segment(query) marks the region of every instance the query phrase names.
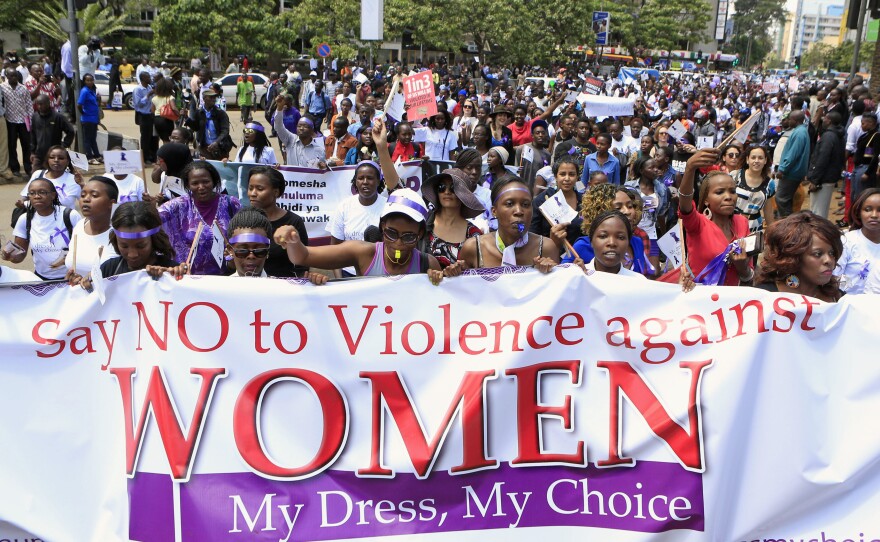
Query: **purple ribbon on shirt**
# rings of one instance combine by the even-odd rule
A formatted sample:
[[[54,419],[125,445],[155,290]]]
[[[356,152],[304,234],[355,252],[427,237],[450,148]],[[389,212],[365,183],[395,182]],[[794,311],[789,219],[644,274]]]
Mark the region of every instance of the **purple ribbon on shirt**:
[[[728,260],[731,254],[740,254],[742,250],[738,243],[735,241],[727,246],[722,253],[713,258],[697,276],[694,282],[705,285],[719,285],[725,282],[728,265]]]
[[[53,234],[50,237],[50,243],[55,244],[54,239],[60,235],[66,245],[69,245],[70,239],[67,230],[62,228],[56,227]]]
[[[870,270],[870,261],[866,259],[863,266],[858,275],[859,279],[863,281],[867,280]]]

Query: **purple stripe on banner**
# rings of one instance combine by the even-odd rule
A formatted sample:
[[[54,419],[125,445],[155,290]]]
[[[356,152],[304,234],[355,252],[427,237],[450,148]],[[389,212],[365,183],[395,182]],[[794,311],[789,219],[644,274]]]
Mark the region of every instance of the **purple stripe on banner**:
[[[417,533],[551,526],[595,527],[640,532],[662,532],[682,529],[702,531],[704,527],[702,475],[683,470],[677,463],[642,462],[633,468],[608,469],[555,467],[515,468],[505,465],[498,469],[457,476],[442,472],[433,472],[429,480],[418,480],[412,474],[398,475],[396,479],[361,479],[350,472],[328,471],[318,477],[296,482],[283,482],[264,479],[252,473],[207,474],[195,475],[180,490],[182,540],[188,542],[287,540],[319,540],[390,536]],[[158,540],[169,529],[164,516],[157,516],[155,504],[141,514],[150,516],[149,532],[140,531],[139,540]]]
[[[129,539],[143,542],[175,542],[172,484],[170,475],[138,472],[134,478],[128,480],[128,488],[130,512]]]

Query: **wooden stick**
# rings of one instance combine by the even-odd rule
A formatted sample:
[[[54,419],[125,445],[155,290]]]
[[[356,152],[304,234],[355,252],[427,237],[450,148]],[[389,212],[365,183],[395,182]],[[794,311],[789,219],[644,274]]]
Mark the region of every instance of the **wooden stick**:
[[[751,115],[741,127],[736,129],[715,148],[720,151],[734,139],[736,135],[740,131],[742,127],[747,125],[756,115],[763,114],[760,110]]]
[[[73,235],[72,246],[72,264],[71,269],[74,274],[76,271],[77,243],[78,239],[78,235]]]
[[[195,236],[185,263],[187,267],[186,274],[191,274],[192,262],[194,258],[197,246],[204,228],[204,222],[200,221],[199,225],[195,234]]]
[[[574,259],[578,256],[573,247],[567,239],[563,239],[563,242],[566,249],[571,255]],[[550,223],[555,225],[552,219],[550,219],[544,211],[539,206],[538,208],[539,212],[541,212],[542,216]]]

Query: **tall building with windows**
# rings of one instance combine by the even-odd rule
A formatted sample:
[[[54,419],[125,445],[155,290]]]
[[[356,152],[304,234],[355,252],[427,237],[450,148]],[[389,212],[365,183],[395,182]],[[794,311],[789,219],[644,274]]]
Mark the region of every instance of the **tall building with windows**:
[[[822,42],[832,46],[838,45],[840,38],[840,29],[843,18],[844,7],[840,5],[830,5],[822,3],[808,3],[803,0],[798,0],[796,11],[788,13],[785,24],[782,28],[781,40],[776,42],[780,47],[780,55],[783,60],[789,60],[805,53],[813,43]]]

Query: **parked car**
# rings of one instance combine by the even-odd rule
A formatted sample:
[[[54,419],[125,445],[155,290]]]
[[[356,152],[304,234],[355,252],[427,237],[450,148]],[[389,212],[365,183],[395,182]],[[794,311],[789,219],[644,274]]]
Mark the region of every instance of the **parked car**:
[[[97,90],[102,100],[102,104],[106,106],[110,104],[111,98],[109,90],[109,73],[104,71],[97,71],[94,76]],[[123,105],[130,109],[134,109],[132,99],[134,90],[138,85],[134,83],[122,83],[123,93]]]
[[[227,107],[233,107],[237,105],[236,97],[237,83],[241,73],[232,73],[224,75],[215,81],[219,83],[223,90],[223,96],[227,103]],[[267,90],[264,84],[268,79],[265,75],[254,72],[249,72],[248,75],[253,79],[256,95],[256,102],[261,109],[265,109],[265,98]]]

